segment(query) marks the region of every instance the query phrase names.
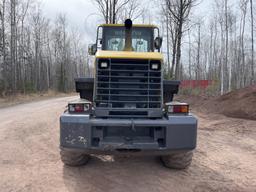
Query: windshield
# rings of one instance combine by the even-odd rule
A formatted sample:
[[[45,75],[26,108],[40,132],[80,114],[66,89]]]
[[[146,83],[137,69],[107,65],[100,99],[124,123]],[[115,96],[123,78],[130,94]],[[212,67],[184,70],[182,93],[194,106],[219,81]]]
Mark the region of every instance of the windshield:
[[[106,27],[104,28],[103,37],[103,50],[119,51],[123,51],[125,46],[125,28],[123,27]],[[144,27],[135,27],[133,28],[132,29],[132,47],[133,51],[140,52],[148,52],[153,51],[152,47],[153,43],[152,44],[153,34],[153,29]]]

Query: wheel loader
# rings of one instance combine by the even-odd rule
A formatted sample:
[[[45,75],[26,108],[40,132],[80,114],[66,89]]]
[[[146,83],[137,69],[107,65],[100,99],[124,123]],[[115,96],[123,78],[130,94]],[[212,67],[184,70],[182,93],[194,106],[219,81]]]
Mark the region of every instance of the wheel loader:
[[[159,34],[159,29],[156,25],[135,24],[128,18],[124,24],[103,24],[99,26],[98,25],[96,43],[89,46],[88,50],[90,55],[94,56],[94,78],[84,77],[75,79],[76,91],[80,94],[80,98],[74,101],[69,102],[66,111],[60,116],[60,151],[61,159],[65,165],[72,166],[78,166],[85,165],[89,160],[91,155],[101,154],[106,155],[144,155],[159,156],[165,166],[169,168],[180,169],[185,169],[191,164],[193,152],[196,146],[197,134],[197,119],[194,115],[190,113],[188,103],[173,102],[173,96],[178,93],[180,81],[164,80],[163,75],[164,65],[164,57],[161,52],[162,40]]]

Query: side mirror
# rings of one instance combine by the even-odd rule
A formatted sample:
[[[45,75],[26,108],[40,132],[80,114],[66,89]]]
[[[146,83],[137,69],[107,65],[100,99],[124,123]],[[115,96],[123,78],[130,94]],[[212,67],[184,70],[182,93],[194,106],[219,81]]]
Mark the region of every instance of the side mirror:
[[[159,50],[162,46],[162,41],[163,41],[162,37],[156,37],[154,41],[154,44],[155,48]]]
[[[95,55],[97,51],[97,45],[95,44],[90,44],[88,47],[88,51],[89,55]]]

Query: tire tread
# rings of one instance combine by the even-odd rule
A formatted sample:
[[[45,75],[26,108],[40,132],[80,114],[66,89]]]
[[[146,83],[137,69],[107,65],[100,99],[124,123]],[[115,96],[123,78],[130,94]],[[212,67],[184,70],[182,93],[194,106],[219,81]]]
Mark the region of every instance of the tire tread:
[[[188,151],[190,152],[185,152],[173,154],[165,156],[162,156],[161,159],[164,165],[169,168],[176,169],[184,169],[190,166],[191,162],[192,162],[193,152],[194,151]]]
[[[80,166],[84,165],[88,163],[89,159],[90,156],[85,154],[72,152],[65,151],[61,150],[60,153],[61,159],[64,164],[68,166]]]

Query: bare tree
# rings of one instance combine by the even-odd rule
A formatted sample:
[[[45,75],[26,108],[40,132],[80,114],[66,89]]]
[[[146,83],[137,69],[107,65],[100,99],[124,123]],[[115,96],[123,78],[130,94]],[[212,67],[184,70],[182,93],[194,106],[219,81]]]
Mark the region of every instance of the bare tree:
[[[192,45],[191,38],[191,31],[189,28],[188,32],[189,46],[189,57],[188,55],[189,59],[188,57],[189,65],[189,78],[191,81],[192,77],[192,62],[191,59],[192,61],[191,57],[192,55],[191,54],[192,50],[192,46],[191,43]]]
[[[121,22],[124,21],[124,20],[129,18],[130,19],[135,20],[141,17],[143,13],[146,10],[141,8],[142,7],[141,4],[143,2],[136,0],[129,0],[127,4],[121,9],[120,8],[120,13],[121,14],[117,15],[117,21]]]
[[[166,19],[166,26],[167,24],[166,29],[166,34],[167,48],[167,59],[168,71],[169,75],[171,70],[170,63],[170,47],[169,32],[169,18],[167,14]]]
[[[236,14],[236,7],[231,5],[228,0],[215,0],[213,8],[215,9],[210,18],[209,22],[203,22],[203,20],[199,22],[190,17],[193,20],[189,23],[199,23],[194,27],[189,28],[188,35],[189,48],[184,41],[182,48],[188,48],[188,52],[187,58],[182,59],[179,69],[182,73],[182,77],[192,79],[206,79],[215,80],[219,83],[217,88],[221,94],[223,94],[235,88],[242,88],[252,83],[252,67],[253,63],[251,58],[253,54],[249,48],[253,40],[252,35],[246,32],[246,27],[250,20],[248,20],[247,7],[250,0],[240,0],[239,8],[242,14]],[[169,22],[171,45],[177,51],[177,43],[172,36],[175,32],[175,26],[177,26],[174,19],[170,19],[174,23]],[[177,52],[178,51],[171,53],[172,58],[175,58],[175,71]],[[186,35],[185,31],[183,28],[183,35]],[[255,32],[255,22],[253,26]],[[171,18],[172,14],[168,17]],[[187,66],[187,70],[183,70],[186,68]]]
[[[16,85],[17,81],[16,77],[17,71],[16,61],[17,57],[17,43],[16,45],[17,37],[17,23],[16,19],[17,14],[16,13],[17,1],[15,0],[10,0],[10,4],[11,8],[10,12],[11,24],[11,36],[10,45],[11,59],[12,77],[12,89],[13,89],[15,93],[17,88]]]
[[[239,87],[244,87],[246,83],[245,80],[246,71],[245,66],[245,48],[244,41],[245,29],[246,19],[247,11],[247,7],[249,0],[240,0],[240,4],[241,14],[240,31],[240,53],[242,61],[241,66],[240,82],[237,83],[239,83]],[[239,60],[240,62],[240,57]]]
[[[162,5],[161,3],[161,12],[159,18],[161,25],[162,36],[165,38],[166,42],[166,47],[167,61],[167,65],[166,69],[167,75],[166,73],[167,78],[172,78],[173,72],[170,71],[173,71],[171,67],[171,59],[170,50],[174,41],[173,42],[172,30],[172,26],[170,26],[171,24],[170,17],[168,14],[166,7],[167,7],[165,1]],[[172,55],[174,56],[173,52]]]
[[[31,3],[31,0],[27,0],[26,2],[22,2],[21,5],[21,15],[20,17],[21,27],[19,43],[20,44],[19,49],[19,59],[20,57],[18,73],[19,74],[18,78],[19,77],[18,81],[20,82],[20,86],[24,87],[23,88],[23,92],[24,94],[26,93],[25,82],[25,77],[24,79],[25,73],[25,39],[24,26],[25,18],[26,18],[30,3]]]
[[[200,64],[200,60],[201,44],[201,25],[202,24],[198,23],[198,38],[197,45],[198,43],[197,47],[197,51],[196,64],[196,72],[195,70],[196,74],[196,80],[199,80],[201,75],[200,74],[200,67],[201,69]]]
[[[110,23],[114,24],[118,21],[116,20],[121,17],[120,15],[126,5],[127,6],[131,1],[130,5],[132,9],[132,11],[128,14],[131,16],[135,13],[136,5],[138,4],[137,1],[133,0],[93,0],[97,5],[99,10],[102,15],[104,19],[106,24]]]
[[[225,0],[224,6],[225,8],[225,34],[226,32],[225,39],[225,68],[229,67],[228,66],[229,60],[228,61],[229,57],[229,26],[228,21],[229,23],[228,18],[228,0]],[[229,91],[231,91],[231,74],[228,75],[230,75],[228,83]],[[229,66],[230,68],[231,71],[231,66]]]
[[[6,2],[7,1],[3,0],[1,4],[0,5],[0,17],[1,25],[0,38],[1,44],[0,42],[1,47],[0,51],[3,53],[1,54],[0,55],[0,59],[2,54],[2,62],[0,63],[0,90],[1,88],[0,92],[4,92],[3,93],[6,91],[7,81],[6,83],[6,78],[4,73],[6,70],[6,43],[5,20],[5,8]]]
[[[251,82],[249,83],[253,84],[254,82],[254,77],[255,79],[254,72],[254,22],[253,7],[253,2],[254,1],[250,0],[250,4],[251,18],[251,48],[252,46],[251,55]]]
[[[176,54],[175,65],[175,77],[176,79],[180,79],[180,71],[181,51],[181,46],[182,38],[184,30],[184,25],[188,20],[190,13],[191,9],[196,1],[197,0],[165,0],[166,4],[167,11],[174,23],[174,33],[173,33],[177,38],[177,42],[175,42],[175,50]]]
[[[80,44],[77,42],[82,42],[82,38],[76,41],[69,33],[69,28],[66,20],[60,20],[56,23],[52,23],[50,20],[45,18],[43,11],[40,7],[40,1],[36,2],[32,0],[26,0],[22,1],[16,0],[2,0],[0,3],[0,95],[4,95],[18,93],[24,93],[40,91],[46,91],[49,89],[54,89],[62,91],[68,91],[73,89],[74,87],[73,79],[80,74],[90,73],[87,69],[88,63],[87,47],[85,43]],[[55,82],[60,82],[56,80],[60,80],[63,82],[62,86],[58,86]],[[79,63],[80,67],[76,67]]]

